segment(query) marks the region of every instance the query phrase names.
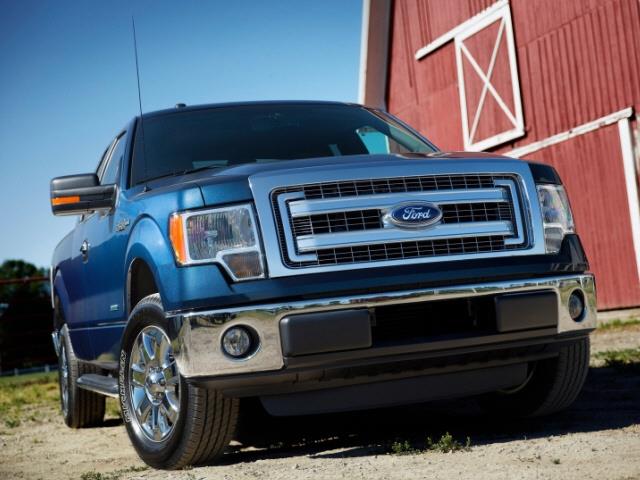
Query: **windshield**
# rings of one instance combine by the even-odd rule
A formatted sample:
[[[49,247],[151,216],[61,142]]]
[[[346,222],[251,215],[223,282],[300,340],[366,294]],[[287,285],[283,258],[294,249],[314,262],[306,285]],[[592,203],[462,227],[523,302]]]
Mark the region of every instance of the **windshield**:
[[[140,139],[142,129],[137,129],[131,175],[132,185],[163,176],[186,173],[197,169],[233,166],[248,163],[268,162],[319,157],[391,153],[408,153],[435,152],[434,148],[389,117],[359,106],[328,104],[257,104],[223,107],[170,113],[144,119],[144,148]]]

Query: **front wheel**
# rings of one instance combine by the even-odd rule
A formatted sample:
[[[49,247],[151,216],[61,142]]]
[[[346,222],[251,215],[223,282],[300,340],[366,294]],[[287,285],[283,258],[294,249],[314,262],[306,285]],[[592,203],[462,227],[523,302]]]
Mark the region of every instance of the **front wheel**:
[[[539,361],[532,365],[526,383],[512,390],[493,393],[480,398],[480,406],[489,413],[504,417],[533,417],[551,414],[567,408],[575,401],[583,386],[588,372],[589,364],[590,340],[586,337],[571,343],[561,348],[557,357]]]
[[[186,466],[211,462],[221,455],[230,441],[235,430],[238,414],[238,399],[227,398],[217,391],[188,384],[180,374],[173,355],[173,350],[167,333],[168,327],[159,295],[155,294],[143,298],[134,309],[129,320],[129,325],[124,335],[120,359],[119,378],[120,403],[128,434],[136,450],[143,461],[155,468],[176,469]]]

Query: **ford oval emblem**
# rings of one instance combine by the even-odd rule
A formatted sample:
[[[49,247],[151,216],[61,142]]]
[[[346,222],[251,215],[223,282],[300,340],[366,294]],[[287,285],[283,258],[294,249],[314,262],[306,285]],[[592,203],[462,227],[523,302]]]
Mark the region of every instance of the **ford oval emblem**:
[[[413,202],[406,202],[395,206],[390,209],[387,215],[390,222],[398,227],[411,229],[424,228],[434,224],[440,221],[442,217],[442,211],[435,205],[429,202],[415,201]]]

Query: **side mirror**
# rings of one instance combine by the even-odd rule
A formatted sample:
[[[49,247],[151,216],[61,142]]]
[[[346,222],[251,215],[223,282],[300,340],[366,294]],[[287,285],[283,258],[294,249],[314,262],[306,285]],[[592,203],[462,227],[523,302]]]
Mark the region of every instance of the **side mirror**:
[[[116,184],[100,185],[96,173],[87,174],[73,175],[54,178],[51,182],[50,186],[51,206],[54,215],[73,215],[84,214],[98,210],[108,210],[114,207],[116,195]]]

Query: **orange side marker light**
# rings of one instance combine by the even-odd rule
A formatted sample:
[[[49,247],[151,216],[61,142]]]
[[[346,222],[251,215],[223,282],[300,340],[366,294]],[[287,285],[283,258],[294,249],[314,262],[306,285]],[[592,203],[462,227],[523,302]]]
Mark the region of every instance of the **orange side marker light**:
[[[80,202],[80,197],[78,196],[68,196],[64,197],[60,197],[52,198],[50,203],[54,206],[69,204],[78,203]]]
[[[187,262],[186,241],[185,243],[184,233],[181,216],[178,214],[174,214],[170,216],[169,223],[169,235],[171,243],[173,247],[176,259],[181,264],[186,264]]]

